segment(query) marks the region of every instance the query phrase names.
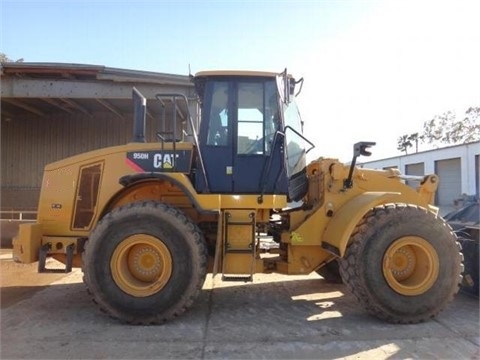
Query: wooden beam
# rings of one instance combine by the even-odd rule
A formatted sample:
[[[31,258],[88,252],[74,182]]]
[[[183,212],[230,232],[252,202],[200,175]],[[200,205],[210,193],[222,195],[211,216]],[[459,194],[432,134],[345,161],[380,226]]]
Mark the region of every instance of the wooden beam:
[[[50,98],[42,98],[41,100],[64,111],[70,114],[73,114],[73,111],[67,108],[61,104],[57,103],[59,102],[55,100]]]
[[[124,119],[124,115],[116,108],[107,101],[102,99],[97,99],[99,98],[95,99],[95,100],[119,117],[119,118]]]
[[[46,116],[43,112],[29,105],[25,104],[19,100],[6,98],[2,98],[2,101],[4,101],[13,105],[21,108],[27,111],[35,114],[43,118],[47,117]]]
[[[156,84],[118,83],[113,82],[91,81],[80,81],[64,79],[59,80],[45,79],[38,79],[16,78],[9,76],[2,76],[2,85],[0,89],[0,95],[2,99],[7,98],[58,98],[81,99],[132,99],[132,89],[134,86],[148,99],[154,99],[158,93],[179,93],[188,96],[193,94],[193,88],[179,85],[169,85],[165,86]]]
[[[152,120],[155,120],[155,116],[149,111],[147,109],[146,113],[147,117]]]
[[[73,100],[65,98],[62,98],[61,101],[80,111],[86,115],[87,115],[92,118],[93,118],[93,114],[87,109],[79,104]]]

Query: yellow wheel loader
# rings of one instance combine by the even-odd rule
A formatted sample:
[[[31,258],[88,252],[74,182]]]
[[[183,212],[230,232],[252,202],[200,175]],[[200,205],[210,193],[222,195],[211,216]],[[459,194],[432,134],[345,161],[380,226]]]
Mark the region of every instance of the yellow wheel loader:
[[[295,101],[302,84],[286,72],[210,71],[193,75],[199,117],[193,119],[189,112],[189,99],[179,94],[157,94],[165,110],[154,142],[145,141],[146,100],[134,87],[134,139],[125,145],[100,149],[55,162],[45,167],[36,223],[22,225],[14,242],[13,256],[16,261],[26,263],[38,262],[40,272],[55,271],[45,267],[46,258],[50,256],[64,263],[67,273],[73,267],[82,267],[86,286],[94,300],[104,312],[126,323],[137,324],[161,323],[180,315],[194,303],[209,271],[226,281],[253,281],[255,273],[308,274],[336,262],[343,281],[369,314],[392,323],[417,323],[434,317],[450,302],[458,291],[462,272],[462,255],[456,236],[440,216],[433,202],[439,179],[433,174],[421,177],[417,190],[405,184],[405,178],[395,169],[382,170],[364,169],[356,165],[358,156],[368,156],[372,142],[360,142],[354,145],[352,161],[348,166],[332,158],[320,158],[307,164],[306,155],[313,145],[302,131],[303,124]],[[268,237],[278,246],[268,254],[261,250],[261,237]]]

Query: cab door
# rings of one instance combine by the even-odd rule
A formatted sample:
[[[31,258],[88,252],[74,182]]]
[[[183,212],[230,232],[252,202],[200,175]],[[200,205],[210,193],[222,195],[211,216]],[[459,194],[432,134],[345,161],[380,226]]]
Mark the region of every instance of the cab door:
[[[235,85],[235,120],[236,126],[234,148],[233,188],[235,193],[249,193],[258,194],[262,192],[269,193],[274,193],[279,173],[282,167],[283,156],[278,156],[283,150],[283,145],[280,138],[276,139],[275,135],[280,129],[280,120],[276,85],[273,79],[246,79],[237,81]],[[273,140],[279,141],[276,145]]]
[[[231,110],[232,104],[232,100],[231,91],[232,85],[230,81],[222,80],[208,81],[205,85],[205,91],[204,102],[202,108],[202,119],[200,127],[200,150],[202,154],[208,185],[208,190],[213,193],[233,193],[233,187],[232,175],[233,169],[233,147]],[[205,192],[207,187],[204,180],[203,174],[197,172],[196,177],[196,189],[200,192]]]

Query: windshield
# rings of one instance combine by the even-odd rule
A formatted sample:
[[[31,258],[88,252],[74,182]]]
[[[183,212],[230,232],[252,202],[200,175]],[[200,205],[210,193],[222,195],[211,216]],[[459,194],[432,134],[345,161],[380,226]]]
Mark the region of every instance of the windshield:
[[[287,152],[287,173],[289,177],[303,170],[306,166],[306,144],[305,139],[302,134],[303,130],[302,122],[296,102],[293,100],[287,104],[283,103],[283,108],[285,124],[285,132]]]

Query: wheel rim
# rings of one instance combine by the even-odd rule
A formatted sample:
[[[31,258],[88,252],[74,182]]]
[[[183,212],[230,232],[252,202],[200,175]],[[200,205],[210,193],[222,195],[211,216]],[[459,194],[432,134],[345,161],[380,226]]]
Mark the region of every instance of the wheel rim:
[[[110,263],[113,278],[116,284],[126,293],[137,297],[144,297],[152,295],[156,293],[165,286],[171,275],[173,262],[169,250],[158,238],[144,234],[136,234],[125,239],[117,246],[112,256]]]
[[[422,238],[413,236],[409,236],[400,238],[391,244],[384,255],[383,262],[383,274],[389,286],[398,293],[408,296],[413,296],[422,294],[431,288],[431,287],[437,279],[439,271],[439,260],[436,252],[432,245]]]

